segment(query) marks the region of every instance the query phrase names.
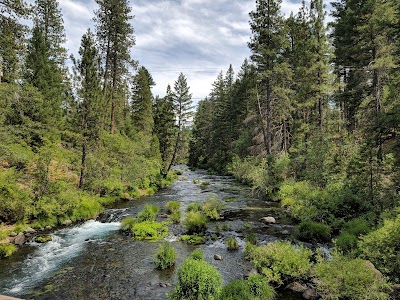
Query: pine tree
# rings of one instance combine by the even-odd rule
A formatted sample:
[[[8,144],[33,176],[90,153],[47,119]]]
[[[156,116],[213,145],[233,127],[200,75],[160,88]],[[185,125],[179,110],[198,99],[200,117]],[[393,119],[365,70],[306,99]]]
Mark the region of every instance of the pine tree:
[[[60,122],[62,114],[62,106],[66,99],[68,90],[65,64],[66,50],[61,46],[65,41],[65,36],[62,15],[56,0],[36,0],[34,12],[35,14],[32,36],[28,44],[28,53],[26,61],[26,72],[25,77],[27,81],[38,89],[43,95],[46,101],[46,108],[54,123]]]
[[[95,14],[96,33],[99,42],[104,64],[104,73],[103,78],[104,82],[103,91],[104,95],[109,103],[110,109],[110,130],[113,135],[116,131],[116,127],[123,109],[125,100],[123,92],[126,84],[125,79],[129,72],[129,68],[133,63],[130,53],[130,48],[135,44],[134,31],[130,21],[132,18],[128,0],[95,0],[99,7]]]
[[[138,72],[133,81],[131,106],[132,112],[132,117],[133,125],[140,131],[147,135],[151,135],[153,131],[154,123],[152,112],[152,107],[153,99],[149,83],[150,75],[146,68],[141,67]]]
[[[153,111],[154,119],[154,132],[157,136],[159,141],[160,149],[163,165],[161,173],[165,175],[173,153],[174,138],[176,129],[175,115],[174,110],[173,96],[172,91],[170,85],[168,85],[165,97],[161,98],[157,96],[154,103]]]
[[[86,163],[86,158],[89,146],[99,138],[101,130],[101,116],[105,108],[103,102],[103,97],[101,93],[101,62],[94,36],[89,29],[82,37],[80,49],[79,50],[80,60],[74,62],[74,71],[80,87],[78,90],[79,101],[79,111],[80,125],[82,136],[81,168],[79,184],[79,188],[83,188],[84,184]]]
[[[173,102],[174,104],[175,115],[177,123],[177,131],[175,143],[174,150],[171,161],[167,169],[168,173],[175,161],[179,148],[180,140],[182,132],[189,122],[192,115],[192,94],[189,93],[189,87],[187,84],[187,79],[181,72],[174,84]]]
[[[256,64],[260,78],[261,84],[260,89],[265,96],[258,95],[259,116],[266,154],[271,154],[272,145],[274,133],[273,127],[281,125],[286,121],[288,110],[288,91],[287,84],[290,80],[291,73],[287,63],[283,59],[282,54],[288,46],[286,36],[286,31],[283,18],[280,12],[280,8],[281,0],[256,0],[256,10],[250,13],[250,24],[253,35],[249,44],[252,54],[251,58]],[[279,118],[273,115],[273,109],[280,114]]]

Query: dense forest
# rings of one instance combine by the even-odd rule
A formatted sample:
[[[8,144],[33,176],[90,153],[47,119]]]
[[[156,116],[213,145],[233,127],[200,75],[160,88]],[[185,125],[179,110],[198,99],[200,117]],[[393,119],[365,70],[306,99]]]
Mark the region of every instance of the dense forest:
[[[36,0],[32,7],[20,0],[0,0],[0,241],[0,257],[9,255],[17,249],[4,241],[11,229],[18,233],[28,226],[39,229],[95,218],[109,205],[120,200],[129,200],[148,195],[172,183],[176,175],[171,168],[178,163],[186,163],[192,168],[201,168],[216,174],[227,174],[252,187],[253,194],[268,201],[277,201],[296,224],[296,239],[315,245],[319,243],[331,244],[332,260],[324,260],[320,254],[283,243],[275,249],[247,244],[245,253],[264,277],[278,286],[286,282],[279,267],[280,255],[294,258],[288,264],[297,271],[284,275],[296,280],[313,271],[322,299],[388,299],[393,287],[400,290],[400,53],[400,3],[396,0],[337,0],[332,2],[331,22],[327,22],[327,12],[323,0],[304,1],[299,11],[286,17],[281,11],[281,0],[258,0],[249,16],[252,35],[248,44],[252,55],[244,61],[236,76],[232,65],[218,75],[207,98],[200,101],[195,114],[187,78],[181,73],[163,97],[153,96],[152,87],[156,84],[148,70],[131,56],[131,49],[135,44],[134,29],[130,22],[133,17],[128,0],[95,0],[98,6],[93,20],[94,28],[83,35],[77,57],[70,56],[64,46],[66,39],[62,14],[57,0]],[[297,274],[299,263],[303,254],[307,256],[306,272]],[[275,256],[277,268],[268,269],[267,255]],[[187,261],[188,269],[196,269],[200,263],[195,258]],[[184,299],[178,286],[173,298]],[[235,299],[226,287],[224,299]],[[243,299],[262,299],[253,295]]]
[[[185,155],[180,149],[187,148],[189,110],[192,102],[186,78],[182,73],[176,80],[174,87],[167,87],[167,96],[154,98],[150,89],[155,83],[147,69],[131,57],[131,48],[135,43],[134,29],[130,23],[132,18],[131,9],[125,0],[107,1],[99,0],[94,20],[95,32],[89,30],[82,36],[78,57],[71,57],[73,64],[70,70],[66,63],[68,56],[67,51],[63,46],[66,40],[62,14],[57,0],[37,0],[32,8],[21,1],[1,1],[0,50],[0,222],[7,224],[30,223],[32,227],[39,228],[96,217],[106,205],[120,199],[131,199],[149,194],[173,181],[173,174],[170,170],[173,164],[182,160]],[[30,19],[33,24],[32,28],[25,27],[26,19]]]
[[[189,161],[192,166],[205,168],[215,172],[231,174],[241,181],[252,186],[255,193],[267,199],[278,200],[298,222],[298,238],[308,241],[330,241],[333,237],[338,251],[350,256],[370,259],[383,272],[396,282],[400,281],[400,202],[400,71],[398,65],[400,61],[400,6],[398,1],[341,0],[332,2],[332,23],[327,24],[325,7],[322,0],[312,0],[309,6],[304,3],[297,13],[284,17],[280,11],[280,1],[260,1],[255,10],[250,13],[251,39],[248,45],[252,52],[251,59],[244,62],[236,77],[231,65],[225,74],[221,72],[216,79],[208,98],[199,103],[194,122]]]

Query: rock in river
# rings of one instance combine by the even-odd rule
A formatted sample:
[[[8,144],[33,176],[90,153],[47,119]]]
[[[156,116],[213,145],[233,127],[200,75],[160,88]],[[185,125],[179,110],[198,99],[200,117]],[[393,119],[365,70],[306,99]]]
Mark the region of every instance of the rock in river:
[[[36,234],[36,230],[32,229],[34,228],[28,227],[24,230],[24,233],[29,234],[33,234],[31,235]]]
[[[223,256],[216,254],[214,256],[214,260],[223,260]]]
[[[276,222],[275,218],[271,216],[266,216],[268,217],[263,217],[259,220],[267,224],[271,224],[276,223]]]
[[[21,234],[20,232],[14,240],[13,243],[16,245],[23,245],[25,242],[25,236],[21,231]]]

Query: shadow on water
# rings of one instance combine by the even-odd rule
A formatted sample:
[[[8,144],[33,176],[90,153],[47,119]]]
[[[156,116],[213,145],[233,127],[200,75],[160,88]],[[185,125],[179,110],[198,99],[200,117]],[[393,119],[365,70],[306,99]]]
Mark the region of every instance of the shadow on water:
[[[176,281],[176,271],[187,256],[197,247],[202,249],[206,260],[215,266],[221,273],[225,283],[236,278],[240,278],[251,269],[251,264],[244,259],[244,235],[248,232],[255,232],[260,243],[264,243],[288,237],[287,232],[292,232],[294,228],[276,204],[253,198],[250,189],[238,183],[230,177],[210,175],[201,170],[191,171],[182,166],[183,174],[172,186],[161,191],[152,196],[133,201],[120,203],[109,209],[96,221],[90,221],[77,226],[60,230],[53,233],[53,241],[45,245],[33,244],[26,246],[13,257],[0,261],[0,293],[31,299],[168,299],[167,293],[171,291]],[[166,239],[171,241],[178,253],[176,266],[169,270],[161,271],[154,269],[153,259],[159,243],[135,241],[119,232],[119,221],[126,216],[134,216],[148,203],[163,207],[168,201],[175,200],[182,202],[182,213],[188,205],[195,201],[204,201],[211,196],[217,196],[225,202],[223,219],[208,224],[208,231],[215,237],[204,245],[192,246],[177,241],[177,236],[184,231],[181,226],[170,226],[170,234]],[[239,251],[228,252],[224,243],[224,238],[233,235],[239,240]],[[261,217],[271,215],[277,218],[277,224],[267,226],[259,221]],[[276,299],[302,299],[297,295],[290,294],[286,291],[278,291],[280,295]],[[215,253],[221,255],[225,258],[221,261],[214,260]],[[202,187],[199,182],[210,182]]]

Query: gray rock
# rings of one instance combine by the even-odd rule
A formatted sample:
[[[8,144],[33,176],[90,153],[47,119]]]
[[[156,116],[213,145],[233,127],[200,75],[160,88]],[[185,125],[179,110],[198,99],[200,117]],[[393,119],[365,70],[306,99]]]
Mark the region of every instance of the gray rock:
[[[72,221],[68,219],[69,220],[65,220],[60,224],[64,226],[68,226],[72,225]]]
[[[286,289],[289,289],[295,292],[302,293],[304,293],[308,288],[307,286],[298,282],[293,282],[286,286]]]
[[[276,223],[276,219],[275,218],[271,216],[266,216],[268,217],[263,217],[259,220],[262,221],[263,223],[270,224]]]
[[[24,232],[24,233],[29,234],[36,234],[36,230],[32,229],[34,228],[29,227],[25,229]]]
[[[18,234],[13,241],[14,244],[17,245],[23,245],[25,242],[25,236],[22,232]]]
[[[44,229],[48,230],[52,230],[52,227],[48,225],[44,227],[46,228]]]
[[[248,279],[247,278],[253,275],[257,275],[258,274],[257,270],[253,269],[249,270],[251,271],[246,272],[243,276],[244,279]]]
[[[223,256],[216,254],[214,256],[214,260],[223,260]]]
[[[284,230],[280,233],[283,235],[289,235],[290,234],[288,230]]]
[[[11,232],[9,236],[12,237],[16,237],[18,234],[15,232]]]
[[[319,296],[316,290],[314,289],[308,288],[307,290],[303,292],[302,297],[303,295],[303,298],[310,300],[318,299],[319,297]]]
[[[381,272],[377,269],[376,268],[372,262],[368,261],[366,261],[366,266],[373,271],[376,276],[381,277],[383,276]]]

